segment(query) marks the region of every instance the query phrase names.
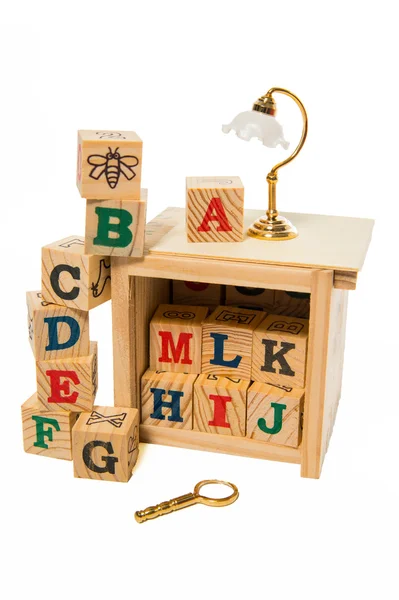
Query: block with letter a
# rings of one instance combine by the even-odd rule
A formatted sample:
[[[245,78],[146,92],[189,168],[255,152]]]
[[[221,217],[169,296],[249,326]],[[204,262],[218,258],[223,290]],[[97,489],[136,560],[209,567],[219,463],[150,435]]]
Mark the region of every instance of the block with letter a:
[[[154,371],[164,371],[184,373],[201,373],[202,323],[208,312],[207,307],[201,306],[171,305],[160,305],[156,311],[150,323],[150,369]]]
[[[189,242],[241,242],[244,237],[244,188],[240,177],[186,177],[186,218],[187,238]]]

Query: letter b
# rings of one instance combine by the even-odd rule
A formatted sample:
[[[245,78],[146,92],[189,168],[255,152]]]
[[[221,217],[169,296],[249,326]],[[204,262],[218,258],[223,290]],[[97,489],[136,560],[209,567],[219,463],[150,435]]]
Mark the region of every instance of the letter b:
[[[95,211],[98,217],[97,236],[93,239],[93,244],[111,247],[125,248],[127,246],[133,241],[133,234],[129,228],[133,221],[133,218],[130,212],[124,209],[109,208],[101,207],[96,207]],[[114,237],[110,237],[111,232],[117,235]]]

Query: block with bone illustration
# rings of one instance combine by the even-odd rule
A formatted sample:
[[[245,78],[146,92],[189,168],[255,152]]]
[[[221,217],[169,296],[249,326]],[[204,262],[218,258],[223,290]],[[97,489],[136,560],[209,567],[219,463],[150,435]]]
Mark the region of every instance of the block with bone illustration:
[[[140,199],[142,152],[142,141],[136,133],[131,131],[81,130],[78,133],[77,180],[77,185],[82,197],[88,199],[117,200]]]

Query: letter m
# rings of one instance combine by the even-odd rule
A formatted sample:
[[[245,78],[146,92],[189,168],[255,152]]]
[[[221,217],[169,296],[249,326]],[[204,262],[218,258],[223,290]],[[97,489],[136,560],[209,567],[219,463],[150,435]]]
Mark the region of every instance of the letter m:
[[[171,363],[173,358],[173,363],[178,363],[190,365],[192,364],[192,359],[190,359],[190,341],[193,336],[192,333],[179,333],[177,344],[175,345],[171,332],[163,331],[158,332],[161,339],[161,355],[159,358],[159,362],[167,363]]]

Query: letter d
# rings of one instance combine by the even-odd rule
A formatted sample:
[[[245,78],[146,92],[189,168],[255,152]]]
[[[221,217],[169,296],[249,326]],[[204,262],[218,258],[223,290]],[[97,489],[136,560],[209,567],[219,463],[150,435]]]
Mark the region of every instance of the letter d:
[[[80,327],[78,322],[73,318],[69,316],[59,316],[55,317],[50,317],[44,318],[44,322],[48,325],[48,338],[49,342],[45,349],[46,351],[61,350],[69,348],[75,345],[79,339],[80,335]],[[65,342],[59,342],[58,335],[58,323],[66,323],[70,329],[70,338]]]

